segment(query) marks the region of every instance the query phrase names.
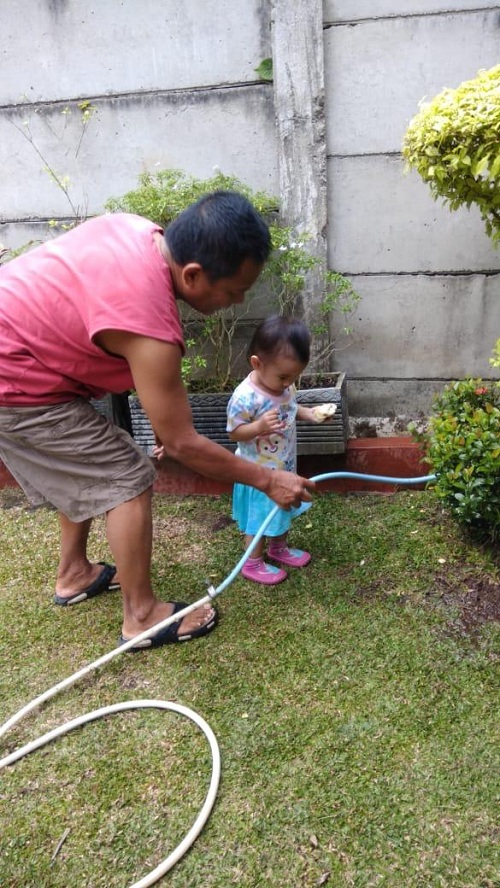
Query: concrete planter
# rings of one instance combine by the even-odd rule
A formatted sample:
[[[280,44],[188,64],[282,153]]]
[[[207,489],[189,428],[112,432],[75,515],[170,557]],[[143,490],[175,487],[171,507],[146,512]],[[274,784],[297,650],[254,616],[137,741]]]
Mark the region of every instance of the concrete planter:
[[[347,443],[349,424],[346,378],[344,373],[333,374],[332,385],[325,387],[314,387],[314,377],[302,377],[303,384],[307,382],[307,387],[300,388],[297,394],[298,403],[310,407],[320,404],[333,403],[337,406],[337,410],[332,420],[321,424],[302,422],[297,423],[297,455],[341,454],[345,452]]]
[[[297,424],[297,450],[299,455],[338,454],[345,452],[348,432],[348,418],[345,373],[334,374],[333,385],[321,388],[307,388],[299,390],[297,397],[298,402],[310,406],[331,402],[338,406],[333,421],[321,424],[301,422]],[[229,440],[226,430],[226,410],[230,393],[205,393],[188,395],[193,415],[194,426],[198,432],[234,452],[236,445]],[[150,455],[154,444],[154,436],[149,420],[136,396],[129,396],[129,403],[134,440]]]

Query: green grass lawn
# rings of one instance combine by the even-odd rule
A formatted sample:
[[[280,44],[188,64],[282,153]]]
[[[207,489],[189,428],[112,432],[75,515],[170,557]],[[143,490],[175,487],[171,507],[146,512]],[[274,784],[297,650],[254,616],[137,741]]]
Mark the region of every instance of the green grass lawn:
[[[288,888],[389,886],[393,888],[496,888],[500,885],[499,631],[500,569],[498,553],[467,540],[443,512],[430,491],[410,491],[387,497],[324,494],[294,525],[290,541],[313,552],[313,562],[273,590],[237,579],[219,599],[220,625],[208,638],[135,655],[125,654],[59,696],[14,728],[0,743],[0,756],[65,720],[109,703],[142,697],[172,700],[196,709],[214,729],[222,754],[222,778],[216,804],[206,827],[192,849],[161,883],[178,888],[278,886]],[[0,786],[0,886],[7,887],[129,886],[156,865],[183,839],[206,795],[211,762],[205,739],[194,725],[174,714],[146,711],[121,714],[84,727],[3,771]],[[2,490],[0,496],[0,723],[37,695],[116,645],[121,625],[121,601],[117,592],[71,608],[55,608],[51,598],[59,544],[56,513],[29,509],[19,490]],[[218,585],[239,560],[241,541],[229,520],[230,498],[155,497],[154,577],[160,597],[195,601],[206,593],[206,577]],[[109,558],[102,519],[93,528],[91,551],[96,560]]]

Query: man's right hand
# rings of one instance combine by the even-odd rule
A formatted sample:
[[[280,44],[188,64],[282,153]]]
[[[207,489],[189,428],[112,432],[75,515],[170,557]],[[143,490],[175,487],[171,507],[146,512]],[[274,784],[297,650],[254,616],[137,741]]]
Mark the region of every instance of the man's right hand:
[[[292,507],[299,507],[302,502],[310,502],[316,486],[314,482],[290,472],[279,470],[270,470],[271,476],[268,487],[265,491],[268,496],[283,509],[288,510]]]

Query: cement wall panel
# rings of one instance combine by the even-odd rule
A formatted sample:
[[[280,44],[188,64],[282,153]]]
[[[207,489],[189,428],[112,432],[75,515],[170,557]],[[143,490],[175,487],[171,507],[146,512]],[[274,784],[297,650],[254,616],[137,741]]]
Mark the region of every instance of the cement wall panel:
[[[324,0],[324,6],[323,17],[324,23],[354,22],[366,19],[377,19],[387,17],[399,17],[425,15],[480,9],[500,9],[497,0],[403,0],[354,0]]]
[[[429,189],[414,171],[405,176],[403,161],[397,157],[372,156],[368,157],[330,158],[328,165],[329,203],[329,261],[332,268],[351,274],[373,273],[462,272],[500,270],[500,251],[494,249],[484,230],[484,226],[476,208],[451,212],[443,204],[432,199]]]
[[[96,111],[82,139],[81,116],[76,107],[70,115],[62,115],[60,106],[42,106],[37,113],[29,108],[5,110],[0,116],[0,167],[9,173],[2,178],[1,191],[2,218],[6,221],[67,216],[71,214],[69,202],[45,169],[47,163],[62,177],[69,177],[69,190],[73,203],[90,214],[102,211],[105,201],[112,196],[118,196],[136,186],[138,173],[166,168],[180,168],[200,178],[211,177],[216,167],[226,174],[235,175],[250,185],[275,193],[278,187],[277,181],[274,112],[271,86],[260,85],[223,90],[213,90],[116,98],[95,102]],[[31,136],[33,145],[18,130]]]
[[[392,20],[367,21],[354,27],[340,27],[327,30],[324,37],[325,61],[327,140],[327,153],[339,155],[400,152],[406,127],[418,110],[420,100],[426,97],[428,101],[445,88],[456,88],[459,84],[476,76],[478,70],[493,67],[500,59],[500,6],[496,10],[416,18],[399,18]]]
[[[363,298],[350,322],[353,330],[349,347],[342,351],[341,364],[349,378],[443,379],[493,375],[488,359],[500,330],[500,274],[490,276],[478,275],[461,276],[385,275],[352,277],[353,284]]]
[[[0,244],[12,250],[16,250],[26,245],[35,246],[48,240],[53,237],[57,236],[57,231],[49,226],[47,222],[4,222],[0,221]]]
[[[352,433],[354,437],[362,437],[367,435],[361,433],[362,426],[366,426],[366,418],[375,418],[372,429],[380,431],[381,421],[387,418],[399,418],[398,424],[393,426],[392,434],[398,435],[406,433],[409,421],[421,419],[429,415],[435,394],[442,391],[445,384],[451,381],[448,377],[437,379],[400,379],[379,377],[368,379],[347,379],[347,387],[349,412],[352,422]]]
[[[255,69],[264,57],[270,56],[270,3],[249,3],[244,0],[218,0],[217,4],[209,2],[180,3],[175,0],[143,0],[139,3],[133,0],[91,2],[36,0],[2,0],[2,76],[0,80],[0,104],[20,103],[25,95],[30,102],[153,90],[177,89],[253,81],[257,79]]]

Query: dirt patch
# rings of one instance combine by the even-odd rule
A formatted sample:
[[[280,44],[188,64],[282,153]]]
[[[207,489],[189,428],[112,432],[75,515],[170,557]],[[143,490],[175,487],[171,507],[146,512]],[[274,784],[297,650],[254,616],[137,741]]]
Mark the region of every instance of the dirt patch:
[[[456,581],[451,582],[445,575],[436,576],[436,587],[431,594],[433,598],[437,598],[440,604],[448,610],[453,610],[456,615],[452,621],[453,625],[464,634],[472,634],[477,627],[486,622],[495,621],[500,621],[500,583],[495,582],[488,578],[467,576],[457,587]]]
[[[179,515],[171,517],[164,517],[154,518],[153,527],[154,537],[172,540],[184,537],[193,532],[193,520],[190,518],[184,518]]]
[[[0,500],[0,508],[3,510],[7,510],[18,507],[31,507],[22,490],[18,488],[5,488],[2,492]]]
[[[449,577],[443,572],[436,574],[432,585],[425,594],[425,599],[429,605],[440,608],[444,614],[450,631],[469,636],[473,636],[480,626],[488,622],[500,621],[500,583],[488,577],[473,575],[471,569],[464,566],[453,565],[453,577]],[[356,591],[354,599],[360,602],[368,602],[388,596],[385,580],[381,578],[365,586],[359,587]],[[400,605],[415,604],[415,597],[411,595],[398,595],[395,599]]]
[[[211,538],[235,524],[229,515],[215,514],[209,510],[204,512],[201,503],[189,508],[187,515],[163,516],[154,518],[154,549],[157,556],[163,547],[167,560],[173,563],[184,563],[188,561],[194,564],[198,564],[206,560],[206,551],[207,545],[213,545]]]
[[[229,526],[234,526],[234,522],[232,518],[228,515],[219,515],[214,521],[210,523],[209,528],[212,533],[216,533],[224,529]]]

